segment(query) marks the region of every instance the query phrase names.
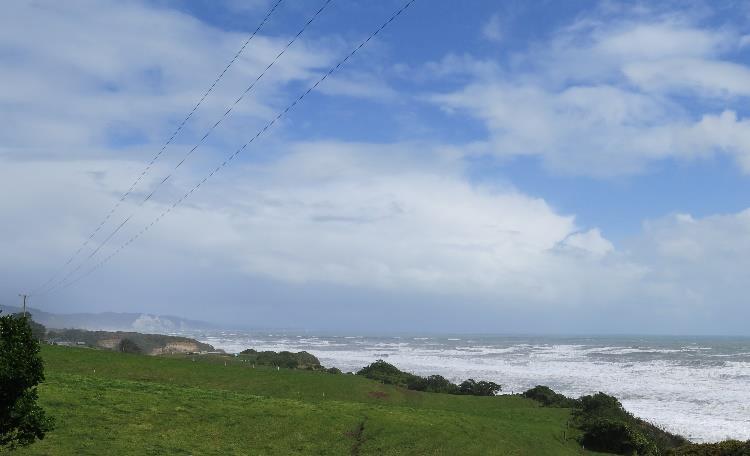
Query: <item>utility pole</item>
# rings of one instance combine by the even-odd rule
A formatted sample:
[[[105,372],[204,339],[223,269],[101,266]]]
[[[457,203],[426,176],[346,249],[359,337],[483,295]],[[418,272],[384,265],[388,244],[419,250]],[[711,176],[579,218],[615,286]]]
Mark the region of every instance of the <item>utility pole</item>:
[[[27,314],[26,309],[26,301],[28,297],[28,295],[26,294],[19,294],[19,297],[22,297],[23,301],[23,314],[25,318]]]

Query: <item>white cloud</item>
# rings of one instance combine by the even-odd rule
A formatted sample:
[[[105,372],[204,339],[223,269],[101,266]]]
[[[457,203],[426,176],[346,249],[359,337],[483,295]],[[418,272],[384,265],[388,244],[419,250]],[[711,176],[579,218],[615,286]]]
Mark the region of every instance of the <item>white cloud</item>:
[[[576,229],[572,218],[558,215],[542,201],[509,190],[498,193],[473,187],[451,165],[422,161],[410,149],[419,145],[386,146],[328,143],[298,145],[290,156],[262,169],[245,169],[237,191],[243,196],[234,200],[239,204],[227,208],[234,229],[242,233],[242,240],[230,249],[242,268],[251,273],[294,282],[318,281],[369,287],[380,287],[452,293],[475,290],[484,294],[498,289],[512,276],[527,276],[536,263],[545,261],[545,253]],[[193,226],[188,220],[177,217],[173,223],[182,226]],[[200,206],[195,215],[208,210],[207,206]]]
[[[501,16],[498,14],[493,14],[490,18],[482,27],[482,36],[488,40],[497,42],[501,41],[504,37],[503,22]]]
[[[0,20],[0,40],[4,54],[0,83],[5,89],[0,92],[0,110],[13,113],[0,125],[0,141],[5,145],[4,154],[80,157],[93,149],[111,148],[119,142],[151,143],[164,140],[187,113],[245,40],[248,35],[215,29],[188,15],[171,10],[127,2],[94,1],[66,4],[64,8],[54,3],[24,2],[9,4]],[[304,38],[294,45],[244,101],[235,107],[235,119],[249,126],[271,116],[278,108],[278,93],[289,82],[308,80],[332,60],[333,54],[324,48],[305,42]],[[211,124],[272,59],[287,41],[289,37],[269,37],[262,32],[251,43],[177,140],[191,141]],[[237,138],[233,129],[226,129],[221,138]]]
[[[624,306],[667,318],[685,318],[685,312],[718,321],[723,313],[736,311],[744,295],[744,272],[750,250],[750,212],[700,218],[682,214],[649,221],[635,238],[617,248],[596,228],[580,227],[572,216],[558,213],[544,201],[508,187],[488,188],[471,185],[464,179],[460,162],[432,153],[430,144],[361,144],[328,142],[294,144],[287,155],[264,165],[246,165],[228,171],[119,255],[109,266],[84,282],[87,293],[94,293],[102,277],[125,275],[137,284],[140,274],[188,270],[216,270],[232,277],[260,278],[292,284],[320,284],[480,301],[494,309],[574,309],[595,314]],[[0,233],[1,269],[17,275],[30,270],[36,281],[41,271],[50,274],[85,237],[98,215],[110,207],[138,163],[80,162],[0,162],[0,190],[5,194],[24,187],[18,198],[1,198],[0,209],[10,220],[35,220],[35,213],[43,212],[48,225],[4,224]],[[128,227],[103,250],[101,257],[126,240],[134,230],[157,215],[170,200],[152,200]],[[217,290],[229,284],[214,282],[199,286]],[[162,265],[153,272],[147,266]],[[63,200],[58,189],[66,188]]]
[[[562,173],[607,176],[644,172],[652,162],[667,158],[690,159],[721,153],[734,157],[744,172],[750,172],[747,121],[736,114],[750,91],[750,69],[742,64],[724,59],[723,55],[734,47],[738,37],[727,31],[699,28],[686,21],[667,20],[659,23],[651,22],[582,20],[556,33],[549,41],[535,44],[526,51],[513,56],[511,70],[466,72],[473,77],[458,90],[426,96],[428,100],[449,112],[472,115],[484,123],[489,135],[482,152],[503,156],[538,155],[548,169]],[[475,63],[468,68],[493,68],[499,62],[483,61],[465,55],[464,59]],[[430,64],[436,68],[443,68],[443,61]]]
[[[624,74],[634,83],[646,90],[656,92],[682,91],[705,97],[730,97],[735,95],[750,96],[750,69],[745,66],[730,62],[718,61],[703,59],[687,59],[683,58],[657,61],[640,61],[628,64],[623,67]]]
[[[609,267],[598,264],[610,251],[598,230],[581,232],[573,217],[559,214],[542,200],[525,195],[510,188],[490,189],[473,186],[464,180],[459,162],[435,160],[427,145],[397,144],[386,146],[327,142],[296,145],[288,156],[273,163],[235,169],[239,179],[228,173],[223,181],[209,187],[130,247],[126,257],[154,258],[179,252],[252,275],[293,283],[320,283],[438,294],[492,297],[512,306],[531,303],[546,305],[575,305],[589,274],[599,275]],[[43,161],[34,165],[37,175],[30,177],[27,164],[3,162],[3,191],[25,183],[36,190],[25,196],[36,201],[34,211],[47,211],[47,218],[60,229],[8,227],[1,239],[14,241],[4,246],[7,261],[17,261],[24,256],[22,268],[49,269],[45,264],[58,264],[87,236],[92,216],[107,209],[118,195],[118,191],[94,191],[102,180],[119,187],[127,186],[122,163],[71,162],[65,167]],[[161,211],[168,202],[151,201],[102,253],[100,259]],[[29,206],[6,198],[0,209],[12,218],[28,217]],[[55,198],[55,188],[66,187],[66,195],[80,195],[65,202]],[[599,283],[623,280],[617,273]],[[110,173],[123,168],[120,178]],[[126,206],[121,213],[128,214],[132,206]],[[91,171],[108,173],[104,177]]]
[[[626,23],[619,27],[607,24],[600,28],[595,29],[593,51],[602,54],[612,56],[621,61],[644,60],[658,60],[677,57],[698,57],[716,54],[721,48],[727,44],[729,37],[721,32],[709,31],[677,23]]]
[[[595,228],[587,231],[572,234],[566,238],[563,242],[565,246],[574,248],[584,252],[596,255],[604,255],[614,251],[614,247],[612,243],[603,237],[599,229]]]

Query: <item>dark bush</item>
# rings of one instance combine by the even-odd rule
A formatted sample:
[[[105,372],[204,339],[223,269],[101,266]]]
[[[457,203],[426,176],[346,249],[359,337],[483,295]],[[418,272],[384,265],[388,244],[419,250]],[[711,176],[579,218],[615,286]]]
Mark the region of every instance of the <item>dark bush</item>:
[[[325,370],[325,372],[332,374],[342,374],[342,371],[339,369],[335,367],[331,367],[323,370]]]
[[[687,444],[670,450],[665,454],[668,456],[750,456],[750,440],[745,442],[734,440],[728,440],[723,442],[703,444]]]
[[[576,400],[555,392],[547,386],[538,385],[533,388],[528,390],[522,394],[525,397],[536,401],[542,404],[543,406],[548,407],[573,408],[578,406],[579,402]]]
[[[142,350],[132,339],[124,338],[119,341],[118,347],[118,351],[123,353],[138,354],[142,354]]]
[[[544,406],[573,408],[573,425],[582,431],[581,442],[586,448],[618,454],[658,455],[678,446],[688,443],[683,437],[665,431],[630,414],[615,397],[602,393],[582,397],[576,400],[555,392],[546,386],[537,386],[523,393],[523,396],[539,402]]]
[[[416,375],[401,371],[394,366],[382,360],[378,360],[363,368],[359,371],[356,374],[387,384],[391,384],[404,387],[408,387],[409,383],[414,384],[421,378]]]
[[[480,381],[478,382],[473,379],[467,379],[459,385],[459,394],[482,396],[495,396],[501,389],[502,386],[490,381]]]
[[[638,454],[662,454],[675,447],[687,443],[686,439],[667,432],[653,425],[635,417],[624,409],[622,405],[615,397],[600,392],[594,395],[584,396],[579,399],[579,407],[573,414],[575,425],[584,432],[582,443],[589,441],[594,442],[601,451],[607,451],[622,454],[630,454],[633,452],[621,452],[623,448],[637,448]]]
[[[470,378],[460,385],[456,385],[440,375],[434,375],[423,377],[400,370],[394,366],[382,360],[378,360],[362,369],[356,374],[384,383],[396,385],[412,390],[440,393],[485,396],[492,396],[501,390],[501,386],[493,382],[487,381],[476,381]]]
[[[38,394],[36,386],[44,380],[43,362],[39,354],[40,349],[38,340],[34,338],[26,316],[0,316],[0,449],[10,449],[31,444],[37,439],[42,439],[53,427],[53,420],[47,417],[44,411],[37,403]]]
[[[582,416],[601,418],[626,419],[632,416],[622,407],[620,402],[614,397],[600,392],[593,395],[582,396],[579,400],[579,404],[580,410],[575,414]]]
[[[664,452],[672,448],[673,448],[691,443],[688,440],[681,436],[666,431],[661,428],[639,418],[635,418],[635,422],[639,429],[647,438],[651,439],[662,452]]]
[[[407,385],[408,389],[428,392],[452,394],[458,394],[459,392],[458,386],[443,377],[439,375],[431,375],[427,377],[419,377],[417,376]]]
[[[600,418],[587,421],[583,427],[583,435],[581,439],[581,443],[586,449],[623,455],[658,456],[659,452],[655,444],[631,425],[623,421]]]
[[[305,351],[295,353],[287,351],[278,352],[268,351],[259,352],[253,349],[247,349],[240,353],[245,360],[261,365],[275,366],[293,369],[302,369],[315,370],[321,368],[319,360],[313,355]]]

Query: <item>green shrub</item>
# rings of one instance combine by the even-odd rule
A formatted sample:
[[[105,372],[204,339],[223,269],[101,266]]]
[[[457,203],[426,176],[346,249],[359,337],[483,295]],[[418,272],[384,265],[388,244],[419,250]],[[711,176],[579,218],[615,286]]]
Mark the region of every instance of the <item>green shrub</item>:
[[[626,455],[651,456],[658,456],[659,452],[655,444],[631,425],[623,421],[604,418],[596,418],[586,422],[583,426],[583,435],[580,441],[584,447],[590,450]]]
[[[670,450],[665,454],[668,456],[750,456],[750,440],[745,442],[734,440],[728,440],[723,442],[703,444],[687,444]]]
[[[635,422],[642,433],[654,442],[659,449],[663,452],[676,447],[689,444],[690,442],[682,436],[671,433],[652,424],[636,417]]]
[[[491,381],[477,381],[469,379],[457,385],[439,375],[434,375],[423,377],[400,370],[394,366],[382,360],[378,360],[362,369],[356,374],[384,383],[404,387],[411,390],[452,394],[461,394],[481,396],[492,396],[501,390],[501,386]]]
[[[675,447],[687,443],[685,438],[667,432],[653,425],[635,417],[624,409],[622,405],[615,397],[600,392],[593,395],[584,396],[579,399],[579,404],[573,415],[576,426],[583,431],[582,443],[593,442],[597,446],[591,448],[621,454],[632,454],[634,450],[638,455],[662,454]]]
[[[495,396],[501,389],[502,386],[490,381],[476,381],[473,379],[467,379],[459,385],[459,394],[482,396]]]
[[[142,352],[141,348],[133,340],[126,338],[122,338],[118,344],[117,351],[124,353],[137,354],[141,354]]]
[[[318,359],[313,355],[305,351],[295,353],[287,351],[278,352],[268,351],[259,352],[253,349],[248,349],[239,353],[247,360],[260,365],[276,366],[293,369],[303,369],[314,370],[322,368]]]
[[[359,370],[356,374],[387,384],[391,384],[408,388],[409,384],[415,385],[419,381],[420,377],[400,370],[394,366],[382,360],[378,360]]]
[[[528,390],[522,394],[523,396],[541,403],[543,406],[548,407],[573,408],[579,406],[579,401],[575,399],[569,398],[561,394],[555,392],[547,386],[538,385],[533,388]]]
[[[407,385],[408,389],[420,391],[451,394],[459,394],[459,387],[440,375],[431,375],[427,377],[422,377],[414,376],[417,378],[414,379]]]
[[[609,418],[617,420],[624,420],[632,416],[625,410],[620,402],[614,397],[600,392],[593,395],[582,396],[579,400],[579,405],[580,409],[576,412],[576,415],[584,417]]]
[[[31,444],[37,439],[43,439],[46,433],[52,430],[53,422],[37,404],[38,393],[36,388],[44,379],[43,362],[39,354],[40,349],[38,340],[34,338],[27,316],[0,316],[0,449],[10,449]]]

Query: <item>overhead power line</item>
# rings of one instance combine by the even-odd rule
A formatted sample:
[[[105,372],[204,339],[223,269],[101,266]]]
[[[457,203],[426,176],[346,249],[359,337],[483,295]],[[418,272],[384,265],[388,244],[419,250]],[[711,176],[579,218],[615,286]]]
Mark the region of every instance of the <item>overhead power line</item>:
[[[173,173],[183,165],[186,161],[205,141],[211,134],[229,115],[234,109],[299,38],[309,26],[325,9],[330,4],[332,0],[326,0],[323,4],[304,24],[297,33],[286,44],[275,57],[245,89],[224,112],[215,123],[211,125],[201,138],[182,158],[174,167],[167,176],[157,183],[148,195],[139,202],[136,209],[140,208],[144,204],[155,194],[158,189],[172,177]],[[95,248],[93,252],[58,281],[53,283],[46,288],[42,287],[42,294],[48,293],[67,280],[78,271],[92,258],[100,251],[103,246],[111,240],[114,235],[133,217],[134,213],[127,217]]]
[[[413,4],[417,0],[409,0],[398,9],[372,33],[341,60],[320,77],[315,83],[282,110],[245,143],[231,154],[220,164],[213,169],[196,184],[149,223],[101,261],[77,277],[62,284],[61,288],[70,287],[107,263],[114,257],[148,231],[197,190],[212,177],[222,169],[228,165],[241,153],[259,137],[263,134],[305,98],[311,92],[330,76],[339,69],[360,50]]]
[[[230,68],[238,59],[250,42],[268,21],[271,16],[276,10],[283,0],[277,0],[268,11],[256,28],[244,42],[232,58],[214,80],[198,101],[159,150],[152,158],[147,165],[137,177],[128,189],[118,200],[87,238],[73,253],[60,269],[59,269],[45,282],[38,286],[35,290],[38,291],[44,289],[64,271],[87,246],[112,216],[123,202],[134,190],[148,173],[156,162],[194,114],[212,92],[216,86]]]

